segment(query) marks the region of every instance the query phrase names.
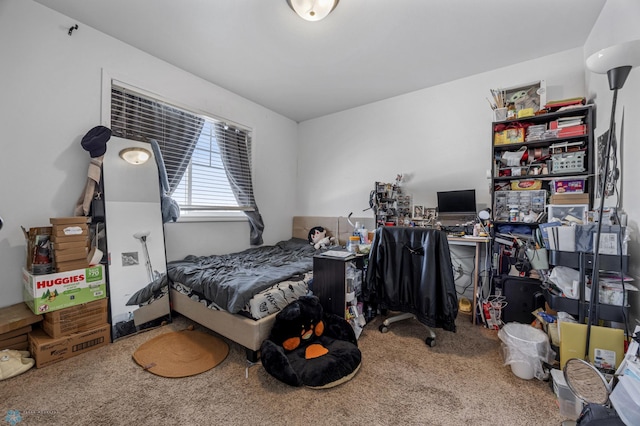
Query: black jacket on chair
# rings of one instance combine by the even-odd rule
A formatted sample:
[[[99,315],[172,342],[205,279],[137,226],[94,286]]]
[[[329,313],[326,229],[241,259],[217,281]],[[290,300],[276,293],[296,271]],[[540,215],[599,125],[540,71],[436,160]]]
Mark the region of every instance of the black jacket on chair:
[[[365,302],[377,303],[380,308],[415,314],[420,322],[429,327],[438,327],[448,331],[455,331],[455,321],[458,310],[458,303],[448,241],[445,233],[441,230],[412,227],[380,227],[376,231],[369,258],[366,279],[362,289]]]

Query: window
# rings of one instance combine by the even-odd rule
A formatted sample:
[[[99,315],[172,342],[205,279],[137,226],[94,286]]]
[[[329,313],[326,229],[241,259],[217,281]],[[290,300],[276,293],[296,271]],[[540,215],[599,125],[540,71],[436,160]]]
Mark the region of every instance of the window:
[[[256,210],[251,181],[251,131],[240,126],[180,108],[114,81],[111,90],[111,129],[114,136],[145,142],[154,139],[158,142],[166,168],[169,185],[168,193],[180,206],[181,216],[193,216],[212,215],[212,212],[251,211]]]

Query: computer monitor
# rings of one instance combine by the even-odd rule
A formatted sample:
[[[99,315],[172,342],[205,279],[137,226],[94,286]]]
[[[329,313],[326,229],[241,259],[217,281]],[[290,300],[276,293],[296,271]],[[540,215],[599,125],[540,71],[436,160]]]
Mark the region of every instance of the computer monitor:
[[[470,189],[468,190],[443,191],[437,192],[438,211],[438,215],[476,215],[476,204],[475,189]]]

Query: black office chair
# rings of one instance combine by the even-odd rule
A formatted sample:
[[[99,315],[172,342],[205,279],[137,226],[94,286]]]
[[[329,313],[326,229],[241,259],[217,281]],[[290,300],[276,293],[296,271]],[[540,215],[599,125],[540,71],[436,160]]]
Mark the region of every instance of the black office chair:
[[[415,227],[380,227],[376,231],[368,261],[367,274],[363,288],[363,295],[365,302],[377,305],[383,313],[389,311],[402,312],[402,314],[385,319],[379,328],[380,332],[387,332],[391,324],[402,320],[414,318],[429,328],[425,341],[428,346],[434,346],[436,337],[431,327],[438,327],[450,331],[455,331],[455,320],[458,310],[458,303],[448,242],[446,234],[441,230]]]

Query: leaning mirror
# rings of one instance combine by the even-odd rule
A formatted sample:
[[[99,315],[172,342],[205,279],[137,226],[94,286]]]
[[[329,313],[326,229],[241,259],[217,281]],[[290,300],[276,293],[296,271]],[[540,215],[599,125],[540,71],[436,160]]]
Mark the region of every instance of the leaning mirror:
[[[108,253],[108,279],[113,341],[141,330],[159,325],[170,320],[170,309],[166,271],[166,262],[158,169],[149,144],[116,137],[111,137],[103,163],[103,177],[105,210],[106,242]]]
[[[592,365],[584,360],[576,358],[572,358],[567,361],[563,369],[566,382],[573,393],[584,402],[589,403],[603,405],[607,404],[611,390],[609,385],[604,376]]]

